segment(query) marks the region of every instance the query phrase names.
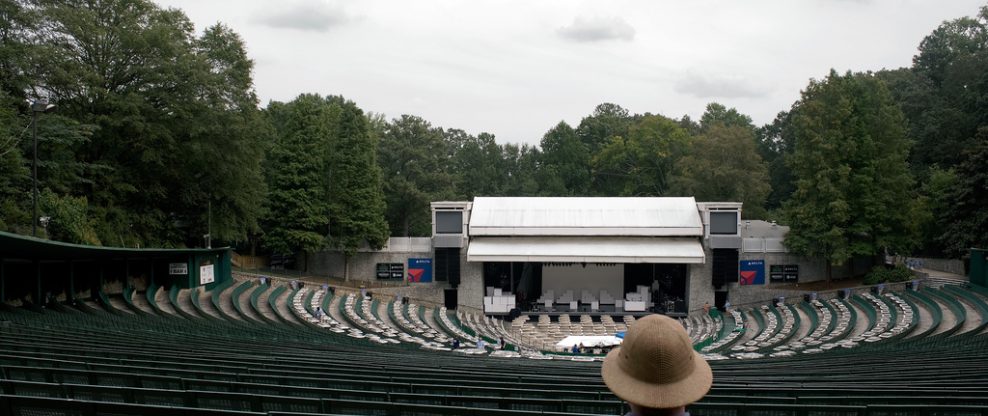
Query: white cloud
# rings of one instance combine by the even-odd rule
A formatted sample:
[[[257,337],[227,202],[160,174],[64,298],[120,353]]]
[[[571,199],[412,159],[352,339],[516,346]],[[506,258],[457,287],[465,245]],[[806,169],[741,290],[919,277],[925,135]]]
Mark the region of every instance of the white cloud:
[[[762,86],[743,77],[734,75],[725,75],[702,74],[695,72],[689,72],[676,82],[674,90],[679,93],[691,95],[698,98],[758,98],[767,96],[771,91],[769,87]]]
[[[257,61],[254,80],[260,100],[291,100],[300,93],[341,94],[356,101],[364,110],[396,116],[406,113],[418,114],[438,126],[497,134],[498,141],[535,143],[562,118],[575,125],[599,103],[614,102],[634,112],[699,117],[707,103],[715,100],[751,116],[757,124],[770,123],[779,111],[790,108],[810,79],[824,77],[830,69],[861,71],[909,66],[920,42],[943,21],[976,14],[985,0],[825,0],[679,1],[632,1],[598,2],[563,0],[409,0],[284,0],[152,0],[159,5],[184,9],[200,30],[221,21],[243,36],[249,56]]]
[[[305,31],[325,32],[335,27],[346,24],[353,20],[343,9],[321,0],[296,0],[268,3],[264,9],[260,9],[255,11],[251,20],[256,23],[278,29],[291,29]]]
[[[630,41],[634,39],[636,32],[634,28],[622,18],[618,17],[611,17],[596,16],[592,17],[576,17],[571,25],[558,28],[557,33],[564,38],[578,42],[591,42],[615,40]]]

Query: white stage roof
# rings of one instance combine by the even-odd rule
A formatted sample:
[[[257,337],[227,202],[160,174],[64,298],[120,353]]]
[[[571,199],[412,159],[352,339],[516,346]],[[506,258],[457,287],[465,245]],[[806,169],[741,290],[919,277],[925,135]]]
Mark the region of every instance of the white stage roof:
[[[705,257],[699,238],[602,237],[479,237],[471,240],[468,249],[467,262],[531,262],[596,263],[660,263],[703,264]]]
[[[614,198],[604,197],[589,198],[579,197],[476,197],[472,206],[469,223],[469,235],[474,236],[703,236],[702,224],[695,199],[691,197]]]

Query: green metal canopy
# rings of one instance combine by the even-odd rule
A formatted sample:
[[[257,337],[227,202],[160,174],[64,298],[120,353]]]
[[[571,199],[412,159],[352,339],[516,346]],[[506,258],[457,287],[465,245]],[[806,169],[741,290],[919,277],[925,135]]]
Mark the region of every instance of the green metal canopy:
[[[4,232],[0,232],[0,258],[9,259],[51,261],[84,260],[98,260],[128,258],[139,259],[227,253],[230,247],[205,249],[201,248],[188,249],[136,248],[110,247],[83,245],[48,240]]]
[[[6,301],[8,282],[33,279],[35,299],[42,299],[42,280],[67,281],[69,288],[74,290],[76,268],[89,265],[98,269],[101,285],[105,269],[128,276],[135,264],[149,271],[153,282],[155,278],[155,271],[162,268],[157,275],[168,279],[169,284],[173,284],[181,288],[204,286],[208,289],[232,279],[231,260],[232,251],[229,247],[205,249],[201,248],[183,249],[105,247],[65,243],[4,232],[0,232],[0,302]],[[170,265],[178,265],[176,273],[169,271]],[[23,270],[24,263],[28,265],[30,272]],[[9,271],[19,266],[23,269]],[[64,265],[60,272],[58,265]]]

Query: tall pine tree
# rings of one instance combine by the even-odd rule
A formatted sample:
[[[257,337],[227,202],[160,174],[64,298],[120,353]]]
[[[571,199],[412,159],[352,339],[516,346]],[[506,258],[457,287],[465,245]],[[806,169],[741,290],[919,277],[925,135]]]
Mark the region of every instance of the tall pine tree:
[[[855,256],[875,256],[885,248],[892,250],[908,249],[913,243],[917,230],[911,228],[912,179],[906,163],[910,146],[905,134],[905,120],[899,108],[894,104],[884,83],[870,73],[842,74],[832,71],[823,81],[812,81],[793,108],[792,121],[795,149],[788,162],[796,180],[796,190],[785,206],[791,227],[786,239],[786,246],[795,253],[826,259],[829,282],[832,265],[841,265]]]

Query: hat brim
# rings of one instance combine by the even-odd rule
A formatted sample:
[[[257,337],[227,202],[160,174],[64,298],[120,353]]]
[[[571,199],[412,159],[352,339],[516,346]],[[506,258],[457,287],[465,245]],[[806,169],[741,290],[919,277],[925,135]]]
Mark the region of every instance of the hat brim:
[[[618,362],[619,347],[609,352],[605,358],[601,371],[604,382],[614,394],[625,401],[649,408],[674,408],[686,405],[697,401],[706,395],[712,385],[712,371],[709,365],[698,352],[693,351],[695,364],[693,372],[686,377],[676,382],[660,384],[650,383],[630,376],[621,369]]]

